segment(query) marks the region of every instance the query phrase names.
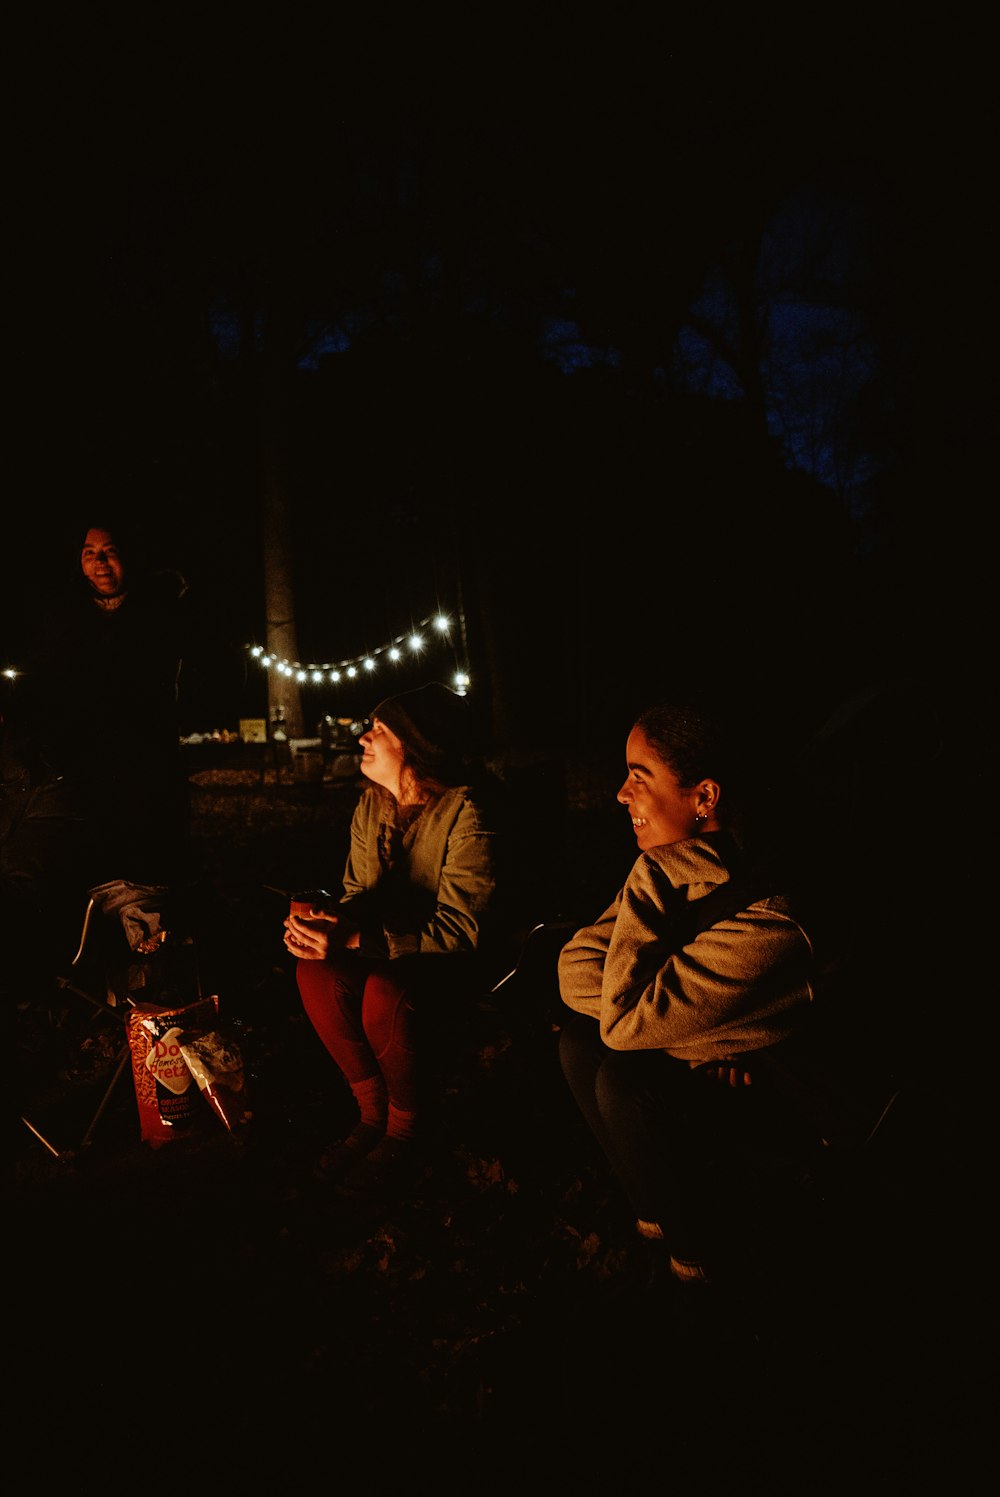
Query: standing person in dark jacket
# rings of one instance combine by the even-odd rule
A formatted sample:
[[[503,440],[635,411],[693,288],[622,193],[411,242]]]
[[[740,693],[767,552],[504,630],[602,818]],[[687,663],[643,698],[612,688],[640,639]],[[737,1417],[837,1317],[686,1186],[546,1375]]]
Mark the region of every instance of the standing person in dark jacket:
[[[164,890],[185,878],[189,853],[189,812],[187,786],[182,770],[178,723],[178,691],[186,643],[187,584],[177,571],[144,566],[137,544],[120,519],[81,528],[77,579],[67,595],[55,597],[40,623],[30,680],[36,727],[50,761],[69,779],[84,826],[88,885],[96,887],[124,884]]]
[[[389,1187],[412,1159],[422,1109],[424,1069],[436,1026],[447,1025],[455,1003],[471,1003],[484,982],[502,934],[501,828],[492,780],[470,767],[466,752],[468,703],[444,685],[433,683],[386,699],[374,708],[362,745],[361,771],[370,781],[355,810],[341,900],[317,903],[306,918],[294,913],[285,920],[285,946],[297,959],[296,976],[301,999],[314,1028],[349,1085],[359,1112],[355,1127],[326,1151],[317,1170],[322,1178],[338,1182],[341,1193],[361,1198]]]

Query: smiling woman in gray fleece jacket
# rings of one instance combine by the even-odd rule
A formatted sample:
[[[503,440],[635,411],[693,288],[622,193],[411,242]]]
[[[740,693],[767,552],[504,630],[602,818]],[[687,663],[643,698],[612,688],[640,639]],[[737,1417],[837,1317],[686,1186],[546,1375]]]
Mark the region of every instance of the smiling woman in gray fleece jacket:
[[[617,796],[631,816],[640,854],[617,896],[595,923],[578,930],[559,955],[561,1000],[574,1012],[560,1031],[560,1062],[569,1087],[632,1204],[641,1236],[665,1243],[674,1277],[695,1282],[711,1278],[731,1201],[717,1169],[718,1143],[725,1130],[772,1126],[782,1109],[760,1076],[754,1077],[753,1056],[795,1036],[811,1004],[812,947],[789,902],[779,889],[759,899],[748,889],[746,905],[691,935],[693,904],[727,883],[747,860],[739,829],[747,778],[724,719],[697,705],[666,703],[649,709],[637,719],[626,744],[628,775]]]

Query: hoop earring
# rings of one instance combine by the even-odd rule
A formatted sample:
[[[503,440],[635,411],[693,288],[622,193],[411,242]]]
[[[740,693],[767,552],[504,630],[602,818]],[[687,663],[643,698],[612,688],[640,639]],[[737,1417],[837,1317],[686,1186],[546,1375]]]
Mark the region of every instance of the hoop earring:
[[[694,820],[695,820],[695,831],[700,830],[702,826],[706,823],[708,818],[707,813],[696,813]]]

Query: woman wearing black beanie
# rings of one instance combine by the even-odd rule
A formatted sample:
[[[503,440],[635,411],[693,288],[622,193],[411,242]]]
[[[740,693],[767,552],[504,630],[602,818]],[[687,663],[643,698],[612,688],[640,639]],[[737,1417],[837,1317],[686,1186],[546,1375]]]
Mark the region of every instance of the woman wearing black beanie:
[[[501,827],[496,782],[472,767],[468,701],[437,682],[383,700],[372,710],[369,729],[361,736],[361,771],[369,781],[355,810],[340,901],[315,903],[306,917],[293,913],[285,920],[285,947],[297,958],[296,981],[307,1016],[351,1089],[359,1115],[353,1128],[324,1152],[316,1172],[346,1195],[361,1199],[390,1187],[414,1158],[426,1048],[453,1001],[471,1001],[486,979],[490,957],[500,949],[504,934],[501,912]]]

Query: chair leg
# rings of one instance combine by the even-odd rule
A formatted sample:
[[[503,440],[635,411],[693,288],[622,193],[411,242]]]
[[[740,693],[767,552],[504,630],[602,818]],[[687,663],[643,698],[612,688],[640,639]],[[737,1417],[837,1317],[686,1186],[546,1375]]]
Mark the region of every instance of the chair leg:
[[[28,1117],[21,1115],[20,1120],[34,1136],[55,1158],[64,1163],[72,1160],[78,1152],[87,1147],[98,1124],[105,1111],[130,1059],[130,1045],[126,1043],[119,1054],[113,1074],[102,1095],[99,1103],[81,1139],[77,1149],[60,1149],[33,1124]]]
[[[130,1046],[126,1042],[119,1056],[113,1075],[89,1124],[80,1144],[81,1149],[87,1146],[95,1129],[109,1102],[112,1094],[122,1075],[130,1056]]]
[[[20,1120],[39,1141],[57,1160],[66,1161],[72,1157],[71,1153],[60,1150],[41,1133],[27,1117],[21,1115]]]
[[[86,1002],[99,1013],[103,1014],[107,1013],[109,1017],[119,1017],[106,999],[98,999],[84,989],[64,977],[60,976],[55,979],[60,990],[71,992]]]

